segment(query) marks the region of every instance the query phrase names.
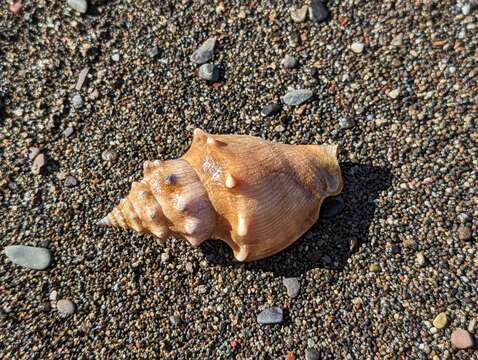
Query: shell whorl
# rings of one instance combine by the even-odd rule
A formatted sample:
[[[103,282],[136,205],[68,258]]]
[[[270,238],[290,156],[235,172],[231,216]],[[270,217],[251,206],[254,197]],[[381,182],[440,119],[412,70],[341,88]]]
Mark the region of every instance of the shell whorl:
[[[130,193],[100,224],[130,228],[143,233],[152,233],[163,242],[171,234],[184,238],[195,247],[208,238],[222,239],[232,248],[235,258],[240,261],[250,261],[273,255],[293,243],[317,221],[324,197],[337,195],[342,189],[342,177],[337,159],[338,149],[336,145],[289,145],[270,142],[256,137],[237,135],[212,135],[196,128],[191,147],[180,159],[164,161],[146,161],[144,165],[144,179],[140,182],[133,183]]]
[[[180,159],[164,161],[145,161],[144,166],[144,178],[139,182],[134,182],[127,197],[103,219],[97,223],[103,225],[133,229],[141,233],[150,233],[155,235],[163,244],[171,233],[186,239],[194,246],[198,246],[201,242],[209,238],[215,226],[215,216],[206,192],[195,172],[186,161]]]

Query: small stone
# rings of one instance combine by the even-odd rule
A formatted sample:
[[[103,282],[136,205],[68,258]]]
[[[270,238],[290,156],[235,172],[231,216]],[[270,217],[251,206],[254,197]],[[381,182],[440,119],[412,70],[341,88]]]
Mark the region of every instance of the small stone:
[[[278,133],[285,131],[285,128],[281,125],[277,125],[274,129],[275,132],[280,132]]]
[[[471,227],[463,225],[460,225],[457,231],[457,233],[459,240],[463,241],[467,241],[471,240],[472,236],[472,234]]]
[[[219,71],[216,65],[215,65],[211,63],[207,63],[202,65],[201,65],[199,69],[199,78],[203,79],[204,80],[213,82],[218,80],[219,78]]]
[[[416,254],[416,256],[415,263],[417,267],[423,267],[425,265],[426,261],[426,259],[422,252],[420,252]]]
[[[168,261],[170,257],[169,253],[170,252],[166,251],[165,252],[161,254],[161,262],[165,263],[168,262]]]
[[[115,52],[115,54],[114,52],[111,56],[112,61],[117,62],[120,60],[120,54]]]
[[[349,249],[350,252],[354,252],[358,249],[359,243],[360,242],[356,239],[354,238],[350,240]]]
[[[87,1],[85,0],[67,0],[67,4],[73,9],[81,13],[86,13],[87,9]]]
[[[49,300],[52,301],[56,301],[57,299],[58,292],[56,290],[52,290],[49,295]]]
[[[41,153],[37,155],[34,160],[31,169],[33,174],[38,175],[41,173],[41,170],[45,164],[45,158],[44,154]]]
[[[459,328],[458,328],[454,330],[453,331],[451,335],[451,342],[453,346],[459,349],[465,349],[473,347],[474,342],[473,338],[469,332],[463,329]]]
[[[344,209],[345,208],[345,204],[343,198],[340,196],[332,198],[326,198],[322,205],[320,212],[320,216],[323,218],[331,218],[336,216],[341,213]]]
[[[447,313],[443,312],[439,314],[438,314],[433,321],[433,326],[437,328],[438,329],[442,329],[446,327],[448,323],[448,319],[446,314]]]
[[[58,300],[56,304],[57,309],[61,315],[66,316],[72,315],[75,311],[75,306],[73,302],[71,300],[67,299],[60,299],[62,300]]]
[[[320,354],[316,349],[312,348],[307,348],[305,352],[305,360],[320,360]]]
[[[199,285],[197,288],[197,290],[199,294],[203,294],[207,292],[207,287],[204,285]]]
[[[75,88],[77,91],[81,90],[81,88],[83,85],[89,71],[89,69],[87,66],[80,71],[77,82]]]
[[[291,69],[295,68],[298,64],[298,62],[296,58],[290,55],[286,55],[282,61],[281,62],[281,66],[286,69]]]
[[[154,58],[155,57],[159,54],[159,50],[157,46],[154,46],[152,47],[147,50],[147,54],[150,58]]]
[[[298,106],[302,104],[311,98],[313,94],[312,90],[306,89],[295,89],[297,90],[292,90],[287,93],[282,99],[285,104],[291,106]]]
[[[295,298],[299,293],[300,288],[300,284],[298,278],[294,277],[290,277],[292,278],[284,278],[283,281],[283,285],[286,287],[288,296],[291,298]]]
[[[399,47],[403,44],[403,36],[402,34],[398,34],[392,39],[391,44],[392,46]]]
[[[476,321],[477,320],[474,319],[470,320],[467,330],[471,333],[473,333],[476,325]]]
[[[264,310],[257,316],[257,322],[260,324],[277,324],[282,322],[283,320],[283,310],[279,307],[272,307]]]
[[[9,6],[9,10],[15,15],[16,15],[21,11],[22,7],[23,6],[21,1],[18,1],[13,3]]]
[[[296,360],[296,357],[294,353],[292,352],[288,352],[285,357],[285,360]]]
[[[32,160],[39,154],[40,150],[38,147],[30,147],[29,150],[29,154],[28,156],[30,160]]]
[[[354,42],[350,47],[351,51],[355,52],[353,53],[361,54],[363,52],[365,45],[363,43],[359,42]]]
[[[426,344],[422,343],[419,345],[419,349],[424,352],[424,353],[429,354],[431,350],[429,346]]]
[[[374,273],[379,271],[380,269],[378,264],[374,263],[373,263],[369,265],[369,270],[370,272],[374,272]]]
[[[396,99],[400,94],[400,89],[395,89],[391,91],[388,94],[389,97],[393,99]]]
[[[315,21],[320,23],[327,19],[328,15],[329,17],[329,12],[327,8],[321,1],[317,0],[311,0],[310,3],[308,10],[310,20]]]
[[[192,263],[191,262],[187,262],[185,266],[185,268],[187,272],[192,273],[194,272],[194,267]]]
[[[291,7],[289,10],[290,15],[293,21],[297,23],[299,23],[303,22],[306,18],[308,11],[308,7],[309,6],[305,5],[300,8]]]
[[[69,187],[74,187],[78,185],[78,180],[74,177],[70,175],[67,175],[64,181],[64,186]]]
[[[50,265],[52,258],[49,250],[44,248],[28,246],[20,245],[12,245],[6,247],[4,251],[7,257],[14,263],[21,266],[31,269],[40,270],[44,270]]]
[[[77,94],[73,96],[72,101],[73,107],[76,109],[78,109],[82,107],[84,102],[82,96],[78,94]]]
[[[213,58],[215,46],[216,44],[216,37],[212,37],[208,39],[190,56],[191,61],[197,64],[201,64],[205,63],[209,61]]]
[[[348,129],[353,128],[355,124],[353,120],[354,119],[344,118],[340,118],[339,121],[339,126],[343,129]]]
[[[317,78],[319,74],[319,71],[317,67],[313,66],[309,69],[309,75],[313,78]]]
[[[64,137],[67,138],[71,136],[73,134],[74,130],[72,127],[67,127],[63,132]]]
[[[272,103],[264,106],[261,111],[261,115],[264,117],[267,117],[275,115],[281,111],[282,107],[280,103]]]
[[[471,5],[468,3],[466,3],[462,5],[461,10],[463,15],[466,16],[470,14],[471,10]]]
[[[171,324],[176,325],[178,325],[179,324],[181,320],[179,316],[173,315],[169,317]]]
[[[108,150],[104,150],[101,155],[102,160],[110,162],[112,162],[116,161],[118,157],[116,151],[115,151],[111,149],[106,149]]]
[[[50,241],[48,240],[42,240],[40,243],[40,247],[47,248],[49,247],[50,243]]]

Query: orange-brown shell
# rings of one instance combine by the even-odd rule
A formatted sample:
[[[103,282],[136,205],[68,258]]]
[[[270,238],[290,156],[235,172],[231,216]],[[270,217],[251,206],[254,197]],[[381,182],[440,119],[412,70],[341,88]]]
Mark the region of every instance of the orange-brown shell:
[[[340,193],[342,189],[342,177],[337,158],[337,147],[333,145],[289,145],[271,142],[256,137],[236,135],[212,135],[196,128],[191,147],[181,159],[162,162],[145,162],[145,177],[142,183],[135,183],[128,197],[102,221],[110,225],[122,225],[139,231],[152,233],[164,240],[169,232],[184,238],[196,246],[208,238],[221,239],[231,247],[238,261],[251,261],[273,255],[292,244],[317,221],[322,203],[325,198]],[[164,184],[164,178],[174,176],[174,184]],[[150,216],[154,210],[156,215]]]

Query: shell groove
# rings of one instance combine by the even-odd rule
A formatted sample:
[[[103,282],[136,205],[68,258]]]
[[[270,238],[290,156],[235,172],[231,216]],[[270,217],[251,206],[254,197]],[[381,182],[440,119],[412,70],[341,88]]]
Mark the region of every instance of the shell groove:
[[[251,261],[273,255],[293,243],[317,221],[322,203],[325,198],[340,193],[342,189],[342,177],[337,158],[337,147],[333,145],[289,145],[271,142],[256,137],[241,135],[212,135],[196,128],[191,147],[179,160],[145,162],[144,178],[141,183],[134,183],[128,196],[107,217],[99,222],[105,225],[118,226],[156,235],[163,243],[169,234],[184,238],[195,247],[208,238],[221,239],[232,248],[235,258],[240,261]]]

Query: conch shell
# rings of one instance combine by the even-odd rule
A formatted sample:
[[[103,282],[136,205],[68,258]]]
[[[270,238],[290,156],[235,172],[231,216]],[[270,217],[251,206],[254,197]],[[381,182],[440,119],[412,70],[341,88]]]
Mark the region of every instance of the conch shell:
[[[169,235],[183,238],[196,247],[209,238],[224,240],[232,249],[237,261],[252,261],[270,256],[288,247],[310,228],[318,220],[321,204],[325,198],[340,193],[343,186],[341,172],[337,159],[338,149],[336,145],[289,145],[267,141],[254,136],[230,135],[212,135],[196,128],[190,149],[179,159],[163,161],[145,161],[144,166],[144,179],[133,183],[129,195],[98,224],[130,228],[142,233],[152,233],[164,244]]]

